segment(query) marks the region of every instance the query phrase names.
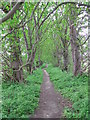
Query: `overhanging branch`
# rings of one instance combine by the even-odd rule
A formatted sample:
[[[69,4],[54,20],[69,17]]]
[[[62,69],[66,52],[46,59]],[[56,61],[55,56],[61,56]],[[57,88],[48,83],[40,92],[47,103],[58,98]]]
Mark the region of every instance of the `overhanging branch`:
[[[63,2],[59,4],[53,9],[54,10],[50,12],[44,19],[41,23],[39,27],[40,28],[44,22],[48,19],[50,15],[54,13],[54,11],[57,11],[55,10],[59,8],[58,7],[62,6],[60,5],[72,4],[80,6],[85,6],[89,8],[90,6],[90,5],[85,4],[76,2]]]
[[[7,13],[5,17],[1,18],[0,19],[0,24],[4,22],[10,18],[13,16],[11,15],[14,15],[16,11],[17,10],[18,10],[20,6],[24,1],[25,0],[21,0],[21,2],[17,2],[13,8],[11,9],[13,10],[11,10]]]

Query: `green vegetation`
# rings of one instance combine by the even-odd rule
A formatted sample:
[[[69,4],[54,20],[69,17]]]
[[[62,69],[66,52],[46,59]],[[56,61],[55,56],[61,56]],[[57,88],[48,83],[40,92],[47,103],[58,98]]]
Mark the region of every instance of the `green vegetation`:
[[[43,76],[42,70],[41,69],[37,69],[37,70],[33,72],[33,74],[28,76],[26,79],[26,83],[12,83],[12,84],[8,81],[7,83],[5,82],[4,81],[2,85],[3,89],[3,103],[2,107],[3,117],[5,118],[9,117],[7,118],[26,118],[30,116],[30,114],[34,113],[35,108],[38,106],[38,103],[40,95],[40,86],[42,82]]]
[[[51,65],[49,65],[47,69],[46,69],[50,76],[51,81],[53,82],[55,87],[58,91],[62,93],[65,98],[69,98],[72,102],[73,103],[72,108],[73,109],[65,108],[64,113],[64,115],[68,118],[87,118],[88,116],[88,76],[84,75],[75,77],[72,73],[62,72],[63,71],[59,69],[61,68],[55,67],[54,67]]]
[[[35,109],[38,105],[39,96],[40,92],[40,86],[42,82],[43,75],[41,69],[46,68],[48,64],[52,64],[47,69],[47,71],[50,75],[51,80],[54,84],[56,89],[63,94],[64,97],[68,98],[72,101],[73,105],[73,109],[72,110],[65,108],[64,114],[67,118],[70,117],[87,117],[88,113],[88,78],[86,74],[90,72],[90,66],[89,68],[90,63],[87,61],[90,61],[89,44],[88,40],[89,40],[88,30],[89,10],[89,2],[74,2],[66,1],[68,2],[63,1],[57,2],[41,2],[43,1],[35,2],[27,2],[24,0],[21,3],[16,0],[16,2],[11,1],[7,3],[5,0],[1,0],[0,3],[0,35],[0,60],[1,58],[0,79],[2,75],[2,81],[0,81],[0,87],[2,87],[3,100],[0,95],[0,104],[3,102],[2,108],[3,118],[16,118],[14,117],[27,118],[31,114],[33,114]],[[55,66],[56,68],[52,67]],[[0,91],[1,93],[1,88]]]
[[[45,68],[46,66],[46,64],[44,62],[43,65],[42,64],[41,69]]]

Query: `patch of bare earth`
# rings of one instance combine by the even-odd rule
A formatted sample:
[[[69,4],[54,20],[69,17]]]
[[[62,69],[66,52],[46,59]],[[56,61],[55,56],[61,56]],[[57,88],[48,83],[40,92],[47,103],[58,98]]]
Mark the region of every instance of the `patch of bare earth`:
[[[64,99],[60,93],[56,92],[53,85],[50,81],[48,73],[47,74],[46,70],[43,70],[44,75],[43,80],[43,84],[42,82],[41,88],[40,99],[38,108],[36,109],[33,117],[30,118],[63,118],[63,111],[65,106],[72,107],[72,105],[69,100]]]

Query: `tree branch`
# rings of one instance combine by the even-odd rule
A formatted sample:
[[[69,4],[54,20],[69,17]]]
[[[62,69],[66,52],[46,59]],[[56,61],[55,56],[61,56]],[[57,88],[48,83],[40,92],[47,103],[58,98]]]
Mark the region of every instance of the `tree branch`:
[[[21,2],[17,2],[13,8],[11,8],[13,9],[9,11],[6,15],[6,16],[0,19],[0,24],[1,24],[7,20],[13,16],[11,15],[14,15],[16,11],[17,10],[18,10],[20,6],[24,1],[25,0],[21,0]],[[23,1],[23,2],[22,3],[22,1]]]
[[[48,18],[51,14],[53,14],[56,9],[62,5],[71,4],[77,5],[78,3],[78,6],[85,6],[90,7],[89,5],[76,2],[63,2],[59,4],[53,9],[54,10],[50,12],[44,19],[41,23],[39,27],[39,29],[42,25]]]

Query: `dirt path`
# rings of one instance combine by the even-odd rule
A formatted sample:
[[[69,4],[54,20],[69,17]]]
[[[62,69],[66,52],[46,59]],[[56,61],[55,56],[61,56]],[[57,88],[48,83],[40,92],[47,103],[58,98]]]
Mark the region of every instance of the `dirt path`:
[[[47,74],[46,70],[43,70],[44,75],[43,80],[43,82],[41,87],[41,91],[39,105],[37,109],[36,108],[35,113],[33,117],[34,118],[61,118],[62,116],[64,106],[69,106],[70,108],[71,104],[70,105],[69,101],[63,99],[61,95],[56,92],[54,88],[52,83],[50,81],[48,73]]]

